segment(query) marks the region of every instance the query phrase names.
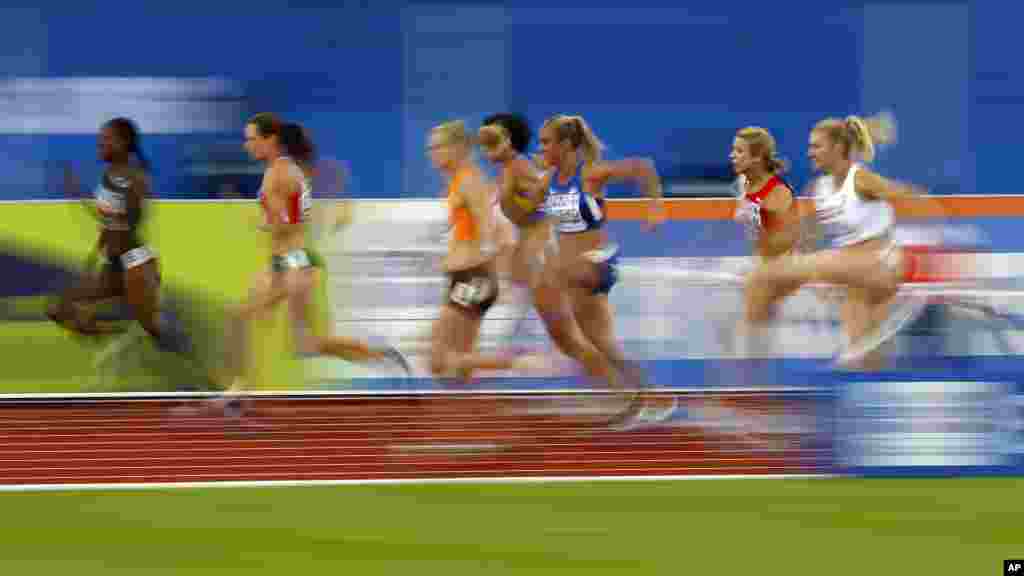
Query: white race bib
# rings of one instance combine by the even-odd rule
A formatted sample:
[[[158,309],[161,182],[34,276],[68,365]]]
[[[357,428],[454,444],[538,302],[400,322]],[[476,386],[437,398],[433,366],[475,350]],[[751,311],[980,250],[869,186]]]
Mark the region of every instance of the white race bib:
[[[738,206],[734,218],[744,226],[747,236],[752,239],[756,239],[760,233],[763,224],[760,205],[746,200],[741,200]]]
[[[548,214],[558,218],[560,231],[572,232],[581,230],[585,228],[585,224],[580,213],[580,192],[574,187],[567,193],[559,193],[549,194],[546,205],[546,210]]]
[[[455,282],[450,291],[450,299],[457,304],[468,308],[479,304],[485,300],[490,295],[491,289],[490,282],[485,278],[477,277],[467,282]]]

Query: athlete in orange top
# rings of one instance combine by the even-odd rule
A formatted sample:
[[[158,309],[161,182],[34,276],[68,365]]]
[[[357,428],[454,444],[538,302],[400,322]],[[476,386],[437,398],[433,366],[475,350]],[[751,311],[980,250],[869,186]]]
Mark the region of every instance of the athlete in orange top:
[[[463,123],[455,121],[439,125],[431,131],[428,148],[432,164],[448,178],[446,201],[452,230],[442,267],[447,277],[446,295],[440,315],[433,328],[432,338],[431,371],[437,376],[455,375],[466,382],[475,370],[505,370],[524,365],[511,356],[483,356],[474,353],[483,317],[498,298],[498,283],[495,259],[495,229],[491,187],[472,158],[473,142]]]

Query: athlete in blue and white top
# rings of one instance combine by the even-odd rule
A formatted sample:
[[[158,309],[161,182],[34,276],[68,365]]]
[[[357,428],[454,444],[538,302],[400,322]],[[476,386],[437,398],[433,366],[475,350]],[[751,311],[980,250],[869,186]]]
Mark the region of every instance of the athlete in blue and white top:
[[[498,167],[498,197],[501,210],[517,228],[517,241],[508,262],[514,304],[524,307],[520,317],[525,318],[529,302],[534,305],[552,341],[562,353],[578,362],[589,376],[615,385],[619,378],[616,370],[586,337],[575,320],[565,289],[558,284],[543,281],[544,266],[554,255],[557,247],[553,220],[544,212],[548,186],[544,171],[524,155],[532,135],[527,121],[519,115],[503,113],[487,117],[478,133],[480,147],[486,157]]]
[[[891,200],[918,196],[919,189],[881,177],[860,163],[873,160],[876,143],[892,140],[891,123],[882,118],[863,119],[853,115],[845,119],[825,119],[811,131],[808,154],[816,170],[824,174],[813,183],[814,217],[831,246],[819,251],[773,261],[755,272],[748,304],[751,320],[767,322],[772,304],[805,283],[822,282],[842,287],[846,293],[841,314],[849,344],[838,360],[844,365],[877,366],[881,359],[874,350],[917,312],[917,301],[895,298],[905,274],[902,253],[891,238],[894,215]],[[943,214],[940,206],[935,215]]]
[[[568,291],[576,320],[586,336],[632,384],[638,384],[641,379],[633,364],[627,361],[615,338],[608,294],[618,279],[617,260],[619,246],[609,241],[604,226],[606,219],[604,189],[609,182],[628,181],[638,184],[650,199],[647,215],[647,227],[652,230],[663,218],[660,180],[650,159],[633,158],[616,161],[602,161],[603,145],[581,117],[559,115],[548,120],[542,127],[540,141],[545,164],[551,168],[545,176],[547,191],[545,211],[554,221],[558,234],[558,256],[549,268]]]

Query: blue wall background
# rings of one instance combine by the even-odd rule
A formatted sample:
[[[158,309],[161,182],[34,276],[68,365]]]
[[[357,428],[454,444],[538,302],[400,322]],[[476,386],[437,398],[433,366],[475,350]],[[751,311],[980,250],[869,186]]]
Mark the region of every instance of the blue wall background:
[[[1024,5],[1004,2],[862,2],[823,0],[815,3],[694,0],[683,6],[635,3],[593,8],[582,2],[346,2],[330,7],[321,2],[82,2],[74,4],[45,0],[39,3],[7,3],[0,11],[7,32],[0,37],[0,68],[6,76],[88,77],[101,76],[227,76],[245,83],[246,113],[271,109],[309,125],[325,154],[347,160],[352,167],[354,193],[363,197],[434,196],[439,185],[422,152],[426,129],[453,116],[475,123],[488,112],[507,109],[524,112],[536,123],[557,112],[583,113],[611,148],[611,156],[651,155],[666,176],[694,174],[725,162],[734,129],[749,124],[765,125],[777,135],[783,154],[793,160],[796,180],[806,179],[805,144],[809,128],[822,117],[892,108],[901,122],[901,144],[886,151],[878,161],[883,172],[925,183],[942,193],[1013,193],[1019,190],[1000,174],[1015,161],[1017,123],[1024,101],[1024,74],[1008,44],[1024,12]],[[75,159],[89,180],[98,172],[92,135],[0,135],[5,149],[0,165],[6,175],[0,198],[11,199],[60,195],[44,178],[53,162]],[[205,195],[181,175],[186,152],[213,142],[241,142],[240,131],[219,134],[155,135],[146,141],[156,162],[157,191],[164,196]]]

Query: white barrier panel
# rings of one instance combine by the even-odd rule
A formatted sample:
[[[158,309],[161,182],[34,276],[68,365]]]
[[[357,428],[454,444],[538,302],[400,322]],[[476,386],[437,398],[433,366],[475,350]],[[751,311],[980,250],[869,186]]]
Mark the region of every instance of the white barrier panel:
[[[442,202],[362,202],[357,203],[353,225],[332,239],[324,249],[332,273],[330,290],[337,332],[357,336],[367,335],[394,343],[414,358],[416,365],[425,367],[431,323],[439,316],[444,280],[436,265],[445,248],[441,240],[447,217]],[[747,257],[706,258],[623,258],[620,264],[621,280],[609,296],[616,311],[616,334],[630,356],[642,359],[708,359],[737,357],[734,330],[742,309],[741,277],[752,263]],[[836,306],[809,289],[796,294],[781,306],[774,350],[765,354],[775,357],[824,358],[833,357],[843,340],[839,330]],[[1016,290],[1014,271],[1024,266],[1024,254],[987,254],[960,254],[962,267],[989,281],[1011,281],[999,287],[982,288],[977,281],[910,286],[911,292],[968,299],[1007,313],[1024,313],[1024,291]],[[501,298],[485,319],[479,344],[483,351],[492,351],[512,346],[549,350],[553,348],[535,311]],[[1024,333],[1011,326],[991,327],[980,320],[983,329],[976,329],[971,310],[957,311],[957,328],[945,336],[940,346],[946,354],[1005,355],[1007,347],[1024,350]],[[928,239],[929,229],[904,228],[900,238],[917,242]],[[561,358],[553,364],[550,374],[568,374],[573,365]],[[895,350],[907,352],[914,341],[897,339]],[[957,241],[979,240],[968,231]]]

